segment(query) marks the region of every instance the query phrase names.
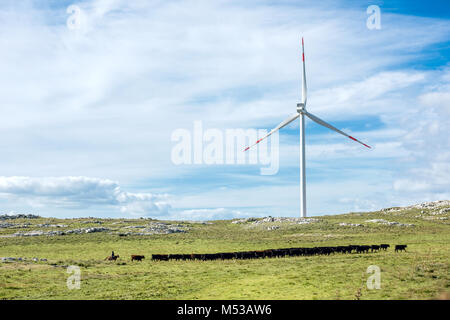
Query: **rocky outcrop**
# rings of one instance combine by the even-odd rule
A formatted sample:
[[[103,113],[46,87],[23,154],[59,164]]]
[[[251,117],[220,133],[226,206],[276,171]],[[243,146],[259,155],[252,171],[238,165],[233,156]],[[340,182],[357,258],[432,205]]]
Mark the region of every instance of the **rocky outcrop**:
[[[409,206],[403,207],[397,207],[385,208],[381,210],[381,211],[386,213],[404,211],[402,210],[420,209],[433,210],[438,210],[443,207],[450,207],[450,200],[440,200],[438,201],[426,202]],[[444,208],[440,210],[449,210],[445,212],[450,211],[450,208]]]
[[[47,231],[47,232],[40,230],[35,230],[27,232],[17,232],[9,236],[16,237],[39,236],[45,235],[46,236],[52,236],[74,234],[82,234],[89,233],[102,232],[109,231],[110,229],[102,227],[93,227],[89,228],[83,228],[71,230],[57,231]]]
[[[14,214],[16,215],[2,214],[4,215],[0,215],[0,220],[7,220],[24,219],[34,219],[41,218],[40,216],[31,214]]]
[[[236,220],[234,220],[230,223],[237,224],[247,223],[250,222],[257,221],[257,219],[255,218],[249,217],[251,218],[244,218]]]
[[[99,220],[94,220],[92,221],[82,221],[79,223],[84,224],[103,224],[103,222]]]
[[[407,224],[396,222],[387,221],[383,219],[372,219],[370,220],[366,220],[365,222],[371,223],[375,223],[392,226],[413,227],[415,225],[413,224]]]
[[[295,224],[307,224],[314,223],[319,221],[319,219],[313,218],[303,218],[283,217],[266,217],[259,220],[252,222],[252,225],[257,225],[269,223],[275,223],[280,224],[284,223]]]
[[[190,229],[188,227],[182,224],[173,224],[162,222],[152,222],[145,226],[141,225],[137,226],[132,226],[124,227],[124,229],[140,229],[139,232],[123,232],[117,233],[121,236],[131,236],[129,235],[138,236],[142,236],[159,234],[163,234],[182,233],[186,232]]]
[[[355,227],[360,227],[364,226],[361,224],[349,223],[343,222],[338,224],[340,225],[338,226],[342,226]]]
[[[295,224],[307,224],[317,222],[319,221],[319,219],[313,218],[305,218],[283,217],[274,217],[268,216],[270,217],[256,218],[245,218],[232,221],[231,223],[236,224],[244,224],[249,223],[252,225],[260,225],[273,223],[278,224],[286,223]]]
[[[35,225],[38,227],[51,228],[64,228],[68,227],[68,225],[60,224],[49,224],[45,223],[43,224],[39,224]]]

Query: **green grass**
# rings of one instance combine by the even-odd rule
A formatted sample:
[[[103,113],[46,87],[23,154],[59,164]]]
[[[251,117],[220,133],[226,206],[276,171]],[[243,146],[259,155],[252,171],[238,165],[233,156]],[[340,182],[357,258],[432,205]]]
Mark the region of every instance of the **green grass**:
[[[228,221],[214,221],[211,225],[189,224],[190,232],[165,235],[119,237],[105,232],[79,235],[24,237],[0,237],[0,257],[48,258],[46,262],[28,262],[0,263],[0,299],[357,299],[430,299],[450,290],[449,260],[450,254],[450,220],[428,220],[418,217],[420,210],[408,210],[394,213],[372,212],[318,217],[320,222],[304,225],[283,224],[280,229],[268,231],[266,227],[254,227],[250,224],[233,224]],[[150,260],[151,253],[208,253],[290,247],[304,247],[388,243],[392,246],[387,252],[323,256],[219,261],[181,261],[155,262]],[[66,224],[71,229],[97,225],[80,223],[89,219],[66,219],[42,218],[7,222],[37,224],[41,223]],[[81,290],[69,290],[66,285],[68,265],[78,265],[81,269]],[[371,264],[381,267],[381,289],[369,290],[365,284],[369,276],[366,271]],[[123,225],[112,224],[119,220],[105,219],[103,226],[117,230],[127,225],[137,225],[148,224],[147,220],[131,220]],[[380,219],[414,224],[414,227],[387,226],[364,222],[369,219]],[[20,231],[44,230],[34,225],[23,229],[0,229],[0,236]],[[120,258],[116,263],[103,260],[113,249]],[[130,262],[130,254],[144,254],[147,259],[142,262]],[[407,252],[395,253],[392,247],[396,244],[408,244]],[[340,227],[339,222],[362,223],[365,227]]]

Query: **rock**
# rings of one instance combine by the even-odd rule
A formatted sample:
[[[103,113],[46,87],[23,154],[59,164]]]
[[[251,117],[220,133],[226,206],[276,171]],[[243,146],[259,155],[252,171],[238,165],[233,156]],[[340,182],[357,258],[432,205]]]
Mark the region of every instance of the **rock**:
[[[251,218],[244,218],[232,221],[231,223],[236,224],[251,222],[257,221],[257,219],[255,218],[249,217]]]
[[[64,235],[66,233],[63,231],[48,231],[50,232],[46,232],[45,235],[50,236],[60,235]]]
[[[430,214],[435,215],[439,215],[446,214],[450,212],[450,208],[443,208],[438,211],[436,212],[430,212]]]
[[[313,218],[303,218],[283,217],[265,217],[259,220],[255,219],[256,220],[252,222],[252,225],[256,225],[268,223],[284,223],[303,224],[307,224],[317,222],[319,221],[319,219]]]
[[[69,226],[62,224],[39,224],[35,226],[39,227],[54,228],[64,228]]]
[[[109,229],[104,227],[91,227],[93,228],[88,228],[84,230],[84,233],[89,233],[100,232],[109,231]]]
[[[395,207],[382,209],[381,211],[386,212],[394,212],[403,210],[414,209],[437,209],[442,207],[449,206],[450,208],[450,201],[448,200],[438,200],[440,201],[426,202],[422,203],[404,207]],[[421,213],[424,213],[424,210],[422,210]]]
[[[413,224],[406,224],[397,222],[393,222],[387,221],[383,219],[374,219],[370,220],[366,220],[366,222],[373,223],[377,223],[387,225],[393,226],[392,225],[400,226],[404,226],[411,227],[415,225]]]
[[[84,224],[89,224],[93,223],[98,224],[103,224],[103,222],[99,220],[95,220],[91,221],[83,221],[79,223]]]
[[[181,233],[186,232],[190,229],[188,227],[182,224],[171,224],[163,222],[152,222],[145,226],[134,226],[124,227],[124,229],[143,229],[139,232],[122,232],[116,233],[120,236],[125,236],[134,235],[141,236],[159,234],[164,234]]]
[[[16,258],[12,257],[2,257],[0,260],[3,262],[13,262],[17,260]]]
[[[49,236],[57,236],[71,234],[78,234],[89,233],[100,232],[109,231],[109,229],[108,228],[100,227],[90,227],[92,228],[72,229],[74,230],[56,231],[54,230],[45,232],[41,230],[36,230],[28,232],[22,233],[24,232],[17,232],[11,235],[11,236],[15,237],[30,236],[40,236],[44,235]]]
[[[41,218],[40,216],[31,214],[12,214],[14,215],[6,214],[2,214],[4,215],[0,215],[0,220],[6,220],[23,219],[34,219]]]
[[[343,222],[338,224],[340,225],[338,226],[345,226],[356,227],[360,227],[364,226],[361,224],[347,223]]]
[[[14,226],[14,224],[8,223],[0,223],[0,228],[9,228]]]
[[[12,236],[16,237],[27,236],[37,236],[44,235],[44,232],[40,230],[34,230],[36,231],[24,232],[26,233],[21,232],[17,232],[12,235]]]
[[[27,223],[23,224],[5,223],[0,223],[0,228],[27,228],[32,224]]]
[[[385,208],[380,210],[385,213],[389,213],[396,212],[404,210],[404,208],[400,207],[393,207],[389,208]]]
[[[448,200],[439,200],[441,201],[426,202],[419,204],[417,204],[409,207],[416,208],[423,208],[434,209],[445,206],[450,206],[450,201]]]
[[[312,223],[319,222],[319,219],[311,218],[297,218],[300,219],[297,223],[298,224],[308,224]]]
[[[305,218],[283,217],[274,217],[268,216],[270,217],[266,217],[258,219],[252,218],[254,220],[249,225],[250,228],[261,226],[266,227],[267,230],[270,230],[267,228],[274,225],[279,227],[284,224],[290,225],[301,224],[301,225],[305,224],[309,224],[321,221],[315,218]],[[248,222],[243,219],[239,220],[231,222],[233,223],[239,223]]]
[[[383,219],[370,219],[372,220],[367,220],[364,222],[375,223],[386,223],[387,221]]]

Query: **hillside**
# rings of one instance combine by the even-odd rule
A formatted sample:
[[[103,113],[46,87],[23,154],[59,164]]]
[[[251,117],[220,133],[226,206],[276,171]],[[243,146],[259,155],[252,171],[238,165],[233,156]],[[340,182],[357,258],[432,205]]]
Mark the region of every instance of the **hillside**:
[[[449,263],[450,259],[450,201],[439,201],[398,208],[389,208],[374,212],[363,212],[313,217],[305,219],[269,217],[199,222],[189,221],[160,221],[152,219],[104,219],[94,218],[70,219],[44,218],[32,215],[0,216],[0,298],[7,299],[311,299],[423,299],[436,298],[450,291]],[[209,253],[301,247],[368,245],[386,243],[392,245],[386,252],[339,254],[242,260],[208,261],[151,261],[151,255],[165,253]],[[381,289],[368,290],[366,284],[369,275],[366,271],[371,264],[381,268]],[[81,271],[81,289],[69,290],[66,285],[69,265],[79,266]],[[130,262],[131,254],[146,255],[143,262]],[[407,244],[406,252],[394,252],[393,247],[397,244]],[[104,261],[112,252],[121,257],[116,261]]]

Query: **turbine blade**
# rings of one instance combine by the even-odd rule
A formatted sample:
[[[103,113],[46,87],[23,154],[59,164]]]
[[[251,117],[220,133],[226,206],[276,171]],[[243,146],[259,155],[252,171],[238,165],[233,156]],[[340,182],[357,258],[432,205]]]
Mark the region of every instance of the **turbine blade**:
[[[263,140],[271,135],[275,132],[281,129],[299,117],[299,113],[297,113],[293,115],[279,124],[278,126],[273,129],[267,134],[258,140],[253,144],[245,148],[244,151],[246,151]]]
[[[304,41],[302,36],[302,64],[303,68],[302,87],[302,102],[306,107],[307,95],[307,90],[306,77],[305,62],[304,45]]]
[[[345,136],[363,145],[368,148],[372,148],[370,146],[366,144],[347,134],[331,125],[317,117],[310,113],[305,111],[305,115],[309,117],[310,119],[323,126],[328,128]]]

